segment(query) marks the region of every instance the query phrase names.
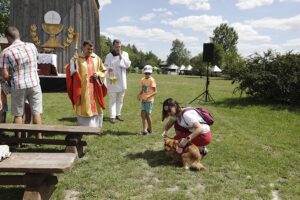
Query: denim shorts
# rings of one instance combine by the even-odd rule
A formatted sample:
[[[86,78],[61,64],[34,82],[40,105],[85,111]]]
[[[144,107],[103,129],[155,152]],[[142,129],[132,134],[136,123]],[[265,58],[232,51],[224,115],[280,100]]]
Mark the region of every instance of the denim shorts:
[[[141,110],[145,110],[147,114],[148,112],[150,114],[152,111],[153,106],[153,102],[143,102],[142,100],[141,105]]]

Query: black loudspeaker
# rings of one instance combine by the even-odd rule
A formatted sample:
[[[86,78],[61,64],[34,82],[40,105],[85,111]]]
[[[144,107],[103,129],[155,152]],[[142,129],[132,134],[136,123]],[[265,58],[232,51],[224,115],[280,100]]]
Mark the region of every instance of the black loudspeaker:
[[[204,43],[203,46],[203,62],[212,62],[214,57],[214,44],[212,43]]]

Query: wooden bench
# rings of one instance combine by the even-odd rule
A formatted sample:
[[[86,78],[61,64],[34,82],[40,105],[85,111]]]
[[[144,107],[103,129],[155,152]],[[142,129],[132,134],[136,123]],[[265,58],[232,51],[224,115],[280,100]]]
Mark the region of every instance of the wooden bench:
[[[72,153],[76,153],[81,158],[84,154],[84,147],[88,144],[84,141],[82,141],[82,135],[100,135],[101,128],[95,128],[80,126],[71,126],[51,125],[47,125],[25,124],[12,124],[4,123],[0,125],[0,131],[19,132],[26,132],[30,134],[41,133],[51,135],[66,135],[65,140],[59,139],[55,139],[43,137],[43,139],[27,138],[5,137],[0,137],[0,143],[8,144],[19,143],[43,144],[56,145],[65,145],[66,147],[65,152]]]
[[[0,185],[26,185],[23,197],[23,200],[48,200],[51,196],[53,192],[58,181],[57,177],[52,174],[57,173],[65,173],[69,171],[73,165],[76,158],[76,154],[72,153],[12,153],[10,157],[0,162],[0,172],[19,173],[26,173],[22,175],[0,175]]]

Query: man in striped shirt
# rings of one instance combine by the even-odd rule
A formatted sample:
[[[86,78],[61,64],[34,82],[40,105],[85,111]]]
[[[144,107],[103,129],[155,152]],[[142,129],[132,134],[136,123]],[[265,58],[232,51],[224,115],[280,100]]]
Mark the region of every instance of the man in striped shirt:
[[[41,118],[42,108],[42,94],[37,71],[37,57],[38,53],[36,48],[34,44],[22,42],[20,39],[20,35],[18,30],[16,27],[10,26],[5,31],[5,35],[8,41],[11,45],[5,49],[3,51],[0,56],[0,67],[2,70],[2,75],[4,79],[10,81],[11,85],[11,111],[14,118],[14,123],[20,124],[23,122],[22,118],[24,114],[24,103],[26,99],[28,99],[31,109],[33,117],[33,124],[41,124],[42,120]],[[36,137],[42,139],[42,134],[40,132]],[[20,133],[18,133],[16,137],[21,137]]]

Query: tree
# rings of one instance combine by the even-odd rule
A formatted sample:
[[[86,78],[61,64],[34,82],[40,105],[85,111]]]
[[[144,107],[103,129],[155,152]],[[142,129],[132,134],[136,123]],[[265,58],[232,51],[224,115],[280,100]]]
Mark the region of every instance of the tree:
[[[193,67],[192,72],[193,70],[193,74],[200,75],[204,75],[206,72],[206,65],[203,61],[203,54],[201,53],[196,56],[192,58],[191,57],[190,63]]]
[[[4,32],[9,23],[10,5],[10,0],[0,0],[0,34],[2,35]]]
[[[105,36],[101,35],[100,36],[100,56],[103,61],[105,60],[105,56],[110,52],[110,46],[107,44],[107,40]]]
[[[155,65],[156,67],[159,66],[160,62],[160,58],[159,60],[158,58],[154,53],[153,54],[151,50],[150,52],[146,53],[145,57],[146,61],[146,63],[154,67]]]
[[[234,28],[230,27],[225,23],[224,23],[219,26],[215,28],[213,32],[213,36],[210,38],[212,42],[223,46],[225,53],[232,52],[237,52],[238,35]]]
[[[214,51],[212,65],[216,65],[221,68],[222,68],[221,66],[223,65],[225,57],[226,57],[226,55],[222,45],[215,43],[214,46]]]
[[[172,44],[171,52],[167,59],[167,63],[168,65],[172,64],[176,64],[178,66],[184,65],[188,65],[189,63],[190,57],[190,53],[185,47],[184,43],[177,39],[173,41]]]
[[[238,53],[234,52],[230,52],[226,54],[224,60],[225,60],[223,64],[223,73],[228,74],[230,79],[236,79],[236,77],[238,77],[241,71],[242,71],[246,64],[245,61]]]
[[[291,103],[300,104],[300,54],[289,52],[283,55],[274,51],[270,50],[263,53],[263,55],[256,53],[247,60],[246,67],[243,68],[238,75],[237,80],[239,84],[235,91],[245,92],[247,94],[253,97],[266,100],[273,100],[283,102]]]

